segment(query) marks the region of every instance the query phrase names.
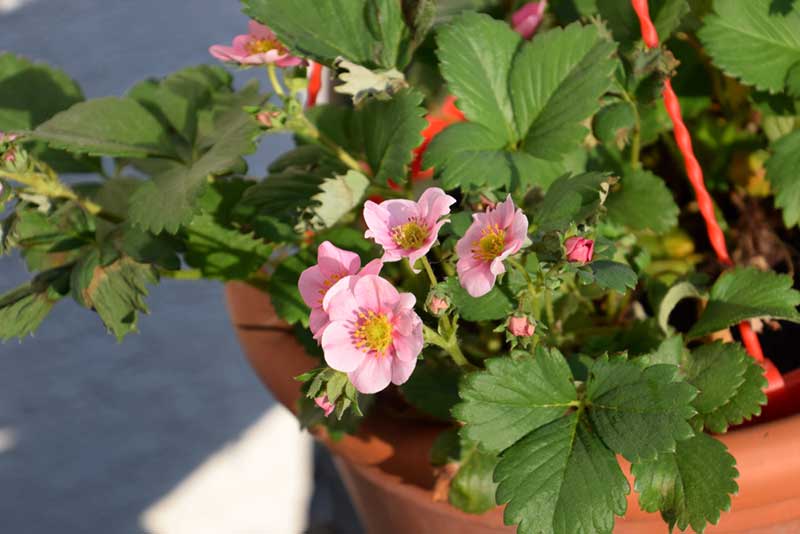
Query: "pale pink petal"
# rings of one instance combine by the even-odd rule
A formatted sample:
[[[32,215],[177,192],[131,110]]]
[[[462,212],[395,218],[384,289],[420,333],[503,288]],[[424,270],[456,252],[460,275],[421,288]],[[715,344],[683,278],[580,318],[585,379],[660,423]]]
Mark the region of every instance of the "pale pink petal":
[[[258,21],[250,20],[248,24],[248,28],[249,34],[258,39],[267,40],[275,40],[275,35],[270,28],[257,22]]]
[[[288,54],[284,54],[282,57],[277,59],[275,63],[278,67],[285,68],[293,67],[301,65],[305,63],[304,59]]]
[[[368,263],[363,267],[359,273],[359,275],[378,275],[383,267],[383,263],[381,259],[374,259]]]
[[[235,49],[229,46],[218,45],[214,45],[209,48],[209,53],[215,58],[222,61],[238,61],[238,59],[235,59],[241,57]]]
[[[322,273],[327,277],[337,275],[341,275],[342,273],[355,274],[359,271],[360,265],[360,257],[355,253],[337,247],[328,241],[325,241],[318,247],[317,260]]]
[[[388,220],[385,225],[390,228],[407,223],[410,219],[419,216],[417,203],[413,201],[404,199],[393,199],[382,202],[380,206],[388,213]]]
[[[248,48],[249,45],[252,40],[252,37],[248,35],[239,35],[233,38],[232,45],[233,48],[236,52],[236,54],[243,58],[249,55]]]
[[[513,29],[525,39],[530,39],[534,34],[542,21],[547,5],[545,0],[536,2],[529,2],[516,11],[512,16],[512,23]]]
[[[501,228],[509,228],[512,223],[516,209],[513,201],[510,195],[508,195],[506,200],[498,204],[495,209],[488,212],[488,214],[493,224],[497,224]]]
[[[416,358],[406,361],[404,361],[396,357],[392,362],[392,367],[391,382],[396,385],[400,385],[406,382],[413,372],[417,363],[417,359]]]
[[[489,266],[489,270],[494,276],[498,276],[506,272],[505,266],[503,262],[504,257],[500,257],[493,259]]]
[[[465,290],[473,297],[479,297],[488,293],[492,288],[496,280],[496,276],[491,271],[489,265],[485,262],[475,262],[463,261],[463,258],[457,262],[457,269],[460,283]]]
[[[421,320],[414,314],[407,314],[413,316],[409,317],[404,317],[398,323],[403,323],[402,325],[398,324],[397,329],[398,335],[402,329],[410,332],[405,335],[399,335],[394,338],[393,345],[396,358],[405,361],[415,360],[421,352],[424,343]]]
[[[411,293],[399,293],[399,299],[395,307],[397,311],[398,310],[413,310],[416,303],[416,297]]]
[[[448,195],[441,189],[435,187],[424,190],[417,203],[420,217],[427,222],[429,226],[433,226],[440,218],[450,213],[450,206],[456,202],[456,199]]]
[[[386,312],[394,309],[400,299],[398,291],[391,283],[384,279],[374,275],[366,275],[357,278],[352,290],[355,300],[365,309],[377,312]]]
[[[368,359],[365,353],[356,347],[353,342],[352,334],[348,325],[345,321],[332,321],[324,330],[321,340],[321,345],[323,349],[326,363],[332,368],[336,370],[349,373],[353,371],[361,364],[364,359]]]
[[[367,394],[376,393],[386,388],[389,384],[392,378],[392,362],[394,358],[385,355],[383,356],[367,356],[354,371],[347,373],[351,382],[359,392]]]
[[[325,277],[317,264],[304,270],[300,275],[298,282],[298,286],[300,294],[306,305],[312,308],[321,306],[324,293],[324,285]]]
[[[309,318],[309,328],[314,336],[315,339],[321,339],[322,333],[329,322],[328,314],[320,308],[312,308]]]
[[[323,395],[314,399],[315,403],[319,408],[323,410],[325,417],[327,417],[335,410],[335,405],[330,402],[327,395]]]
[[[380,245],[393,244],[390,227],[388,227],[389,213],[383,206],[369,200],[364,204],[363,215],[364,219],[367,225],[368,229],[365,233],[365,238],[372,238]]]
[[[331,320],[350,320],[362,305],[356,299],[353,293],[353,288],[359,276],[347,276],[332,286],[328,291],[323,299],[322,308],[329,316]]]

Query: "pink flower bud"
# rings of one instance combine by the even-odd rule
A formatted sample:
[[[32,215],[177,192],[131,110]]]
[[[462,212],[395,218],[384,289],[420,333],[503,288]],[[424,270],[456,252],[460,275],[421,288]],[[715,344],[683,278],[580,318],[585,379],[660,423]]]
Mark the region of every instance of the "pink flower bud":
[[[2,161],[12,163],[14,162],[16,158],[15,150],[13,147],[8,150],[2,155]]]
[[[583,264],[592,261],[593,256],[594,242],[593,240],[575,236],[567,239],[565,242],[566,254],[568,261]]]
[[[438,316],[445,312],[449,308],[450,304],[448,300],[444,296],[434,295],[429,299],[428,308],[433,315]]]
[[[321,409],[323,410],[325,416],[327,417],[335,410],[335,405],[329,401],[327,395],[323,395],[314,399],[315,404]]]
[[[531,39],[535,33],[543,19],[547,4],[546,0],[535,2],[530,2],[526,4],[518,10],[512,16],[512,25],[514,30],[527,40]]]
[[[508,329],[513,336],[522,337],[531,337],[535,332],[535,324],[533,324],[527,316],[516,316],[516,315],[509,318],[508,323]]]
[[[280,112],[274,111],[263,111],[256,114],[257,121],[267,128],[271,128],[275,125],[273,121],[280,116]]]

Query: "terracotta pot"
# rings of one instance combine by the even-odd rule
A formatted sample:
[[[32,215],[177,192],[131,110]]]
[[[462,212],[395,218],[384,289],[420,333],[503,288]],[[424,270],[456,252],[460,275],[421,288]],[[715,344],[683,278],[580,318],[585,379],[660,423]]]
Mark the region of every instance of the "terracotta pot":
[[[336,455],[336,463],[368,533],[375,534],[483,534],[514,531],[502,525],[502,509],[498,508],[480,516],[465,514],[446,503],[433,501],[434,473],[428,461],[429,448],[436,436],[446,426],[413,420],[398,420],[376,413],[367,418],[358,434],[333,443],[322,433],[316,434]],[[739,493],[733,500],[731,511],[723,514],[718,525],[707,529],[707,533],[790,534],[800,533],[800,413],[800,372],[787,376],[789,388],[786,398],[795,402],[784,402],[778,411],[794,413],[778,419],[736,429],[721,437],[737,460]],[[319,362],[306,354],[292,334],[291,329],[277,318],[265,294],[243,284],[231,283],[225,288],[231,317],[246,355],[261,380],[282,404],[293,409],[300,396],[298,384],[291,378],[316,366]],[[616,521],[615,534],[645,534],[667,531],[659,515],[642,512],[632,491],[628,501],[628,514]]]

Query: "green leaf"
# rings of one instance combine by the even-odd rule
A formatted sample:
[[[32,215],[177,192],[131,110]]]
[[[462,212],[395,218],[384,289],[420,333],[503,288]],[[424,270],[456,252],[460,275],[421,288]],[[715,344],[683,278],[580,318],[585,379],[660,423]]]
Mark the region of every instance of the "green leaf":
[[[796,309],[800,301],[800,292],[792,288],[794,282],[790,276],[761,271],[754,268],[736,268],[721,275],[711,288],[708,304],[700,318],[687,335],[691,337],[700,337],[727,328],[744,320],[759,317],[768,317],[800,323],[800,314]]]
[[[165,230],[175,234],[181,225],[189,223],[197,210],[197,201],[204,191],[210,177],[220,175],[229,171],[241,161],[242,155],[252,153],[255,149],[254,139],[258,136],[260,129],[258,124],[251,115],[239,109],[233,109],[221,114],[216,121],[215,143],[194,162],[188,165],[172,163],[137,190],[131,199],[130,208],[130,217],[134,223],[144,229],[157,233]]]
[[[623,294],[626,293],[628,288],[633,289],[636,287],[638,280],[636,273],[627,265],[621,263],[608,260],[599,260],[591,263],[590,267],[594,276],[595,282],[599,287],[611,289]]]
[[[495,471],[495,478],[499,483],[497,490],[497,503],[508,503],[504,513],[505,524],[519,524],[517,532],[521,534],[538,534],[543,533],[562,534],[585,533],[611,534],[614,526],[614,515],[624,515],[627,507],[626,496],[631,490],[613,454],[577,413],[573,412],[536,429],[504,452]]]
[[[790,228],[800,223],[800,167],[800,129],[783,137],[773,144],[773,154],[766,164],[767,178],[775,191],[775,205],[782,209],[784,224]]]
[[[39,326],[55,304],[63,296],[52,287],[54,279],[59,275],[60,271],[50,271],[39,275],[30,282],[0,296],[0,339],[6,341],[14,337],[21,339],[33,333]]]
[[[496,507],[495,497],[496,485],[493,479],[493,473],[498,461],[496,454],[486,452],[481,450],[476,443],[462,443],[460,449],[462,454],[458,471],[450,483],[449,498],[450,504],[467,513],[480,514]]]
[[[307,328],[310,310],[306,305],[299,292],[297,284],[302,271],[316,263],[316,258],[305,250],[295,255],[288,257],[279,264],[269,281],[268,288],[271,302],[279,316],[289,324],[299,323]]]
[[[328,228],[333,226],[344,216],[360,204],[369,184],[368,178],[358,171],[351,170],[344,175],[335,176],[322,182],[319,187],[321,191],[312,198],[319,204],[314,210],[314,217],[311,224],[317,228]]]
[[[459,401],[458,390],[458,381],[461,374],[457,369],[431,364],[427,359],[425,364],[418,366],[410,378],[401,388],[404,397],[413,406],[424,413],[445,421],[452,421],[451,410]]]
[[[545,232],[557,230],[564,231],[573,223],[580,223],[596,212],[605,199],[613,179],[602,173],[592,172],[573,176],[567,175],[560,177],[551,184],[544,198],[538,207],[533,217],[533,222],[538,230]]]
[[[251,234],[245,234],[236,229],[221,225],[212,214],[204,213],[193,218],[187,226],[186,250],[183,257],[189,266],[199,269],[205,278],[225,280],[238,280],[246,278],[265,264],[273,248]]]
[[[700,298],[703,294],[694,284],[689,281],[681,281],[670,287],[661,300],[658,309],[658,323],[661,329],[666,333],[670,332],[669,317],[679,302],[687,298]]]
[[[734,458],[727,450],[724,444],[706,434],[700,433],[689,439],[678,443],[675,452],[661,454],[655,460],[633,464],[632,471],[635,478],[635,490],[640,494],[639,501],[642,509],[649,512],[660,511],[671,530],[676,526],[682,531],[690,527],[696,532],[702,533],[708,524],[716,524],[720,517],[720,512],[729,510],[731,502],[730,496],[739,490],[735,480],[738,476]]]
[[[238,217],[251,217],[255,214],[265,214],[291,223],[295,223],[303,211],[312,206],[318,205],[315,199],[322,191],[323,178],[305,171],[291,169],[270,176],[246,190],[241,200],[235,209]]]
[[[671,192],[662,179],[647,171],[640,170],[625,175],[620,182],[620,189],[611,193],[605,203],[609,219],[614,223],[626,226],[634,230],[651,230],[657,233],[664,233],[676,226],[678,221],[679,209],[674,200]]]
[[[622,357],[601,357],[592,365],[586,387],[589,419],[599,436],[608,447],[632,462],[653,459],[660,453],[674,450],[676,442],[690,437],[694,434],[687,420],[697,414],[690,404],[697,393],[694,387],[676,379],[677,368],[670,365],[656,365],[644,368]]]
[[[723,343],[718,341],[710,344],[703,345],[692,351],[687,359],[686,357],[681,366],[688,382],[698,389],[698,394],[691,405],[701,414],[707,414],[712,413],[731,400],[744,383],[749,356],[739,343]]]
[[[80,260],[73,269],[71,280],[71,291],[76,300],[91,309],[95,309],[109,331],[120,340],[129,333],[136,331],[137,316],[139,312],[148,313],[144,299],[148,293],[147,286],[158,282],[156,271],[152,266],[138,263],[130,258],[122,256],[106,264],[101,252],[95,249]]]
[[[405,183],[407,168],[413,158],[413,151],[422,141],[421,131],[426,127],[427,123],[424,117],[426,110],[421,106],[422,94],[412,90],[403,90],[388,101],[374,99],[367,103],[358,113],[367,161],[374,173],[374,180],[384,185],[389,178],[398,183]]]
[[[331,66],[336,58],[341,57],[366,66],[394,67],[397,56],[398,32],[405,26],[402,17],[397,18],[396,11],[382,14],[381,37],[391,37],[388,41],[382,42],[376,38],[367,21],[367,6],[379,6],[385,2],[373,0],[352,0],[345,2],[338,0],[243,0],[245,14],[269,26],[286,46],[302,55]]]
[[[776,0],[714,0],[714,13],[705,17],[699,36],[714,63],[727,74],[741,79],[745,83],[774,93],[783,91],[790,68],[800,61],[800,9],[794,4],[785,13],[773,9]]]
[[[633,361],[642,363],[646,366],[650,366],[660,364],[679,366],[686,351],[684,346],[682,337],[678,335],[667,338],[662,342],[655,351],[648,353],[637,358]]]
[[[502,186],[504,178],[495,178],[499,168],[507,167],[505,156],[502,150],[506,142],[496,133],[477,123],[465,122],[451,125],[434,137],[425,151],[423,168],[434,167],[440,176],[443,186],[449,190],[458,187],[481,186],[485,185]]]
[[[513,309],[514,304],[510,296],[497,285],[487,294],[477,298],[470,296],[460,284],[456,277],[450,277],[447,282],[448,289],[452,298],[452,302],[461,317],[469,321],[480,321],[499,320],[508,316]]]
[[[702,414],[702,419],[706,429],[715,433],[725,433],[730,425],[737,425],[748,419],[761,413],[761,406],[767,403],[767,399],[764,389],[768,385],[762,366],[753,358],[747,356],[744,360],[747,366],[744,376],[744,380],[734,396],[719,408],[708,414]]]
[[[604,107],[596,114],[593,120],[593,128],[594,134],[603,144],[620,148],[624,147],[628,142],[630,134],[635,125],[635,111],[632,105],[628,102],[624,101],[619,101]]]
[[[76,104],[67,110],[59,113],[37,127],[32,133],[32,137],[46,142],[51,146],[64,149],[72,152],[119,157],[144,158],[150,156],[162,156],[171,157],[175,155],[173,147],[163,126],[147,109],[131,98],[106,97]]]
[[[577,395],[569,367],[559,351],[538,346],[533,358],[518,359],[498,358],[486,360],[486,371],[468,374],[463,380],[459,391],[462,401],[452,411],[457,419],[465,423],[461,434],[467,439],[479,442],[482,448],[488,451],[502,451],[530,432],[563,416],[568,409],[576,404]]]
[[[494,133],[496,137],[503,139],[506,144],[515,142],[518,138],[514,125],[514,113],[508,88],[508,80],[513,57],[521,42],[520,36],[510,28],[508,24],[485,15],[467,12],[447,24],[442,26],[437,35],[438,53],[440,68],[450,90],[458,99],[458,105],[464,112],[469,121],[483,125]]]
[[[622,2],[614,0],[597,0],[597,7],[600,15],[607,23],[609,29],[612,33],[615,40],[626,45],[631,45],[641,39],[641,31],[638,18],[632,7],[630,2]],[[661,42],[666,42],[673,31],[677,29],[683,17],[689,13],[690,9],[686,0],[650,0],[649,5],[649,12],[658,34]]]
[[[529,43],[524,45],[514,61],[510,79],[510,89],[516,121],[518,137],[524,139],[523,150],[536,157],[557,161],[564,154],[575,148],[587,134],[587,129],[581,123],[600,108],[600,98],[611,85],[611,76],[617,63],[611,59],[616,47],[614,43],[601,38],[596,28],[575,23],[563,29],[556,28],[537,36]]]
[[[393,66],[398,64],[398,55],[404,40],[408,38],[408,30],[404,22],[403,3],[395,0],[366,0],[366,18],[368,26],[378,44],[376,48],[379,53],[379,64],[386,66]],[[401,68],[406,64],[399,64]]]

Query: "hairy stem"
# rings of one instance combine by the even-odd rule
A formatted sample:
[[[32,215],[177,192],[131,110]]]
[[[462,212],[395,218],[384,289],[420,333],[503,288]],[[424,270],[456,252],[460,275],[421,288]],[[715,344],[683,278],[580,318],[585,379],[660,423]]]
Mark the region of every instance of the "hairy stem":
[[[271,63],[267,65],[267,70],[270,81],[273,88],[275,92],[278,96],[282,98],[286,96],[286,94],[280,82],[277,77],[275,65]]]

